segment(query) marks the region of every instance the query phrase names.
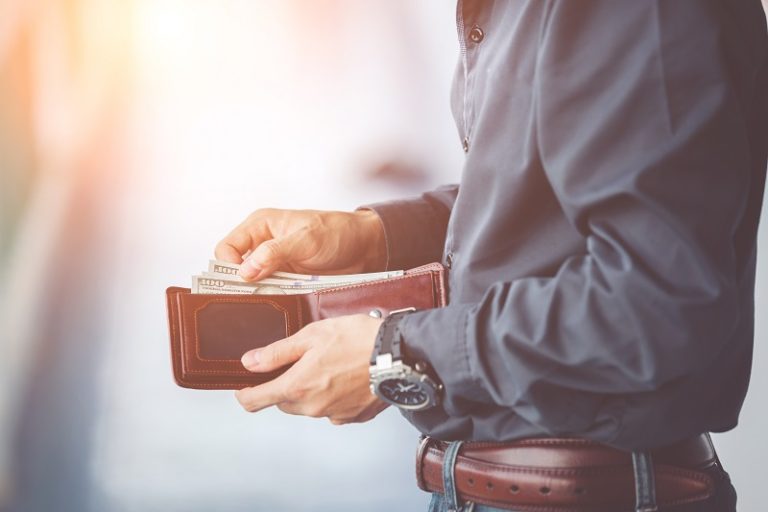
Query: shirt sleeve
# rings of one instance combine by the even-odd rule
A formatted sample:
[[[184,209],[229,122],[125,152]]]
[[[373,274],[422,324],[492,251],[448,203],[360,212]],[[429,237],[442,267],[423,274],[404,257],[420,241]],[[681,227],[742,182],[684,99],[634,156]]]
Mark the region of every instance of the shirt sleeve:
[[[387,270],[407,269],[441,260],[443,252],[449,217],[458,193],[458,184],[443,186],[414,198],[391,201],[362,206],[358,209],[367,209],[375,211],[380,217],[384,230],[387,249]]]
[[[442,407],[406,416],[422,431],[443,438],[503,439],[515,437],[515,416],[553,435],[575,435],[620,445],[629,438],[623,416],[635,399],[673,391],[690,377],[711,370],[732,336],[740,314],[748,312],[737,290],[746,249],[736,241],[753,181],[745,100],[732,85],[722,32],[712,17],[717,15],[684,2],[563,1],[552,2],[540,43],[534,87],[535,132],[542,168],[568,220],[585,237],[587,250],[565,260],[554,275],[496,282],[477,304],[454,304],[442,309],[415,313],[400,320],[408,355],[429,362],[446,387]],[[633,433],[631,443],[672,441],[682,433],[673,427],[659,433]],[[510,411],[509,422],[478,430],[483,414],[490,409]],[[697,27],[693,30],[679,30],[682,19]],[[679,9],[686,13],[659,12]]]

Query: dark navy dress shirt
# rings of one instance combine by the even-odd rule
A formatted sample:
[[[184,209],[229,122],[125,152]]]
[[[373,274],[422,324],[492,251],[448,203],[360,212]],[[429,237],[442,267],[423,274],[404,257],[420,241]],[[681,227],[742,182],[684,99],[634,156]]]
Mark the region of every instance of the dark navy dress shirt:
[[[452,108],[466,157],[460,185],[444,187],[414,199],[371,205],[384,223],[391,268],[406,268],[438,260],[450,267],[450,304],[445,308],[409,314],[401,322],[408,357],[427,361],[446,388],[441,406],[405,416],[421,431],[443,439],[508,440],[530,436],[580,436],[631,450],[663,445],[705,431],[733,429],[748,385],[753,341],[756,234],[765,181],[768,140],[768,48],[765,19],[759,0],[483,0],[460,2],[457,17],[461,52],[452,94]]]

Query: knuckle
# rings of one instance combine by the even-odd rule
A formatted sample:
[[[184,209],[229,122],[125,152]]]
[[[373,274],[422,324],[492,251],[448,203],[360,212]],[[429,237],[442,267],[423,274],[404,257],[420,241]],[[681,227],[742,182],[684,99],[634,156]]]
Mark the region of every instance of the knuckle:
[[[216,245],[214,250],[217,255],[222,252],[226,250],[229,246],[229,237],[225,237],[225,238],[219,241]]]
[[[280,215],[281,210],[274,208],[259,208],[254,211],[248,216],[247,221],[249,224],[258,223],[269,222],[276,219]]]
[[[240,390],[236,392],[236,397],[239,403],[244,410],[248,412],[255,412],[255,405],[252,400],[251,401],[248,392],[247,394],[247,389],[243,389],[245,390]]]
[[[280,254],[280,245],[278,241],[273,239],[262,243],[261,248],[263,252],[263,256],[269,259],[275,259],[279,258]]]
[[[310,212],[305,221],[305,226],[303,226],[309,230],[313,230],[320,229],[325,226],[325,221],[323,213],[314,211]]]
[[[268,367],[274,367],[278,365],[282,359],[284,350],[281,345],[276,345],[268,349],[266,349],[262,356],[264,361]]]
[[[269,210],[271,209],[265,208],[259,208],[255,210],[248,216],[249,220],[254,220],[269,215]]]
[[[288,401],[293,402],[301,402],[306,398],[308,391],[307,389],[301,386],[295,385],[288,385],[284,393]]]
[[[317,388],[323,392],[327,392],[332,389],[333,383],[333,379],[326,375],[324,375],[318,380],[318,384]]]
[[[305,384],[297,379],[290,379],[285,382],[282,391],[283,396],[285,397],[287,401],[297,403],[305,402],[308,398],[310,393],[310,388]]]

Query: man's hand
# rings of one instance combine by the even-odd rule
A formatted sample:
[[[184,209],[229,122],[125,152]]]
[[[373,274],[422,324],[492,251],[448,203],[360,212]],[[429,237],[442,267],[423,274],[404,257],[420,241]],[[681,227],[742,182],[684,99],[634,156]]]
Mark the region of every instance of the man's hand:
[[[262,348],[247,352],[242,359],[243,365],[252,372],[266,372],[294,363],[286,372],[273,380],[255,387],[242,389],[236,393],[237,399],[247,411],[255,412],[273,405],[287,413],[315,417],[327,417],[335,424],[368,421],[388,406],[371,394],[369,386],[369,363],[378,330],[382,320],[363,315],[352,315],[318,321],[308,325],[294,335]]]
[[[276,270],[281,269],[302,273],[320,273],[339,274],[369,272],[383,270],[386,265],[386,246],[383,229],[377,214],[373,211],[341,212],[329,211],[262,209],[251,214],[216,246],[216,258],[234,263],[242,263],[240,274],[243,279],[250,281],[267,277]],[[243,262],[243,256],[248,253],[247,259]]]

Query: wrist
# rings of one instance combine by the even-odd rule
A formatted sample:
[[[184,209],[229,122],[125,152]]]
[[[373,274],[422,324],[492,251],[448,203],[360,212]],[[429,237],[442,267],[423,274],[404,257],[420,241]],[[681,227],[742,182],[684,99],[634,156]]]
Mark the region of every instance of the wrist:
[[[359,236],[363,249],[362,259],[363,258],[364,271],[369,272],[373,272],[386,270],[388,265],[388,251],[385,233],[382,221],[375,211],[366,209],[353,212],[357,222]]]
[[[401,329],[404,318],[409,312],[401,310],[393,312],[380,324],[369,368],[371,392],[381,400],[404,410],[419,411],[439,405],[443,387],[425,362],[412,360],[406,357],[406,350]]]

